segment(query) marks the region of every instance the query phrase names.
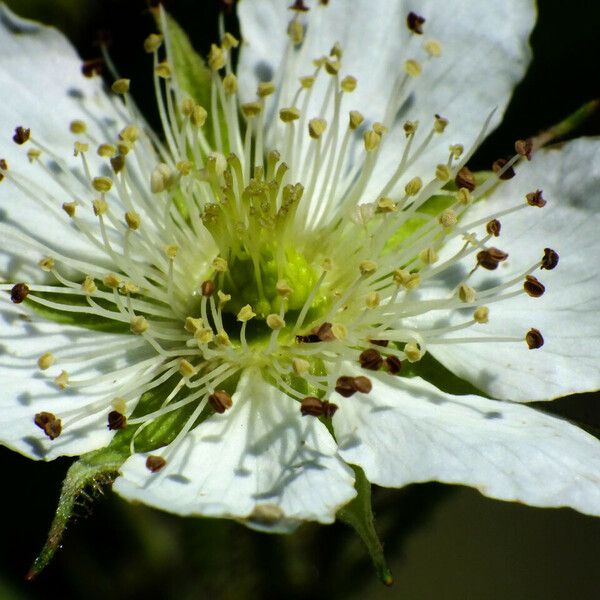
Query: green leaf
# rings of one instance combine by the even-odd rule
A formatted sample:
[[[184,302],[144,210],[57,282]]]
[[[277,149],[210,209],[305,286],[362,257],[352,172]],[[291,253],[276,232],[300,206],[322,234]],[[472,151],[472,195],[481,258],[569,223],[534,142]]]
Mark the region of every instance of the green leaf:
[[[376,532],[371,504],[371,485],[361,468],[351,465],[355,473],[355,487],[357,491],[357,496],[337,513],[337,517],[356,531],[366,546],[375,567],[378,577],[386,585],[390,587],[393,583],[393,576],[385,558],[382,545]]]

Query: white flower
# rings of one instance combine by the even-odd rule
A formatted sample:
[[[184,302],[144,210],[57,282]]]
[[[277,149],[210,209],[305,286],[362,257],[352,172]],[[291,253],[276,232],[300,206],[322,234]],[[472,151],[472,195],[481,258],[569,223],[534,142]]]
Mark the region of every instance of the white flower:
[[[117,430],[132,448],[114,488],[120,495],[180,514],[238,518],[255,527],[287,532],[303,519],[331,523],[338,509],[355,497],[353,463],[375,484],[395,487],[431,480],[475,486],[488,496],[540,506],[568,505],[588,514],[600,514],[600,443],[575,426],[519,403],[599,388],[600,296],[594,270],[597,245],[600,148],[596,140],[575,141],[556,151],[539,151],[529,163],[527,143],[483,182],[463,168],[487,131],[496,124],[529,59],[527,37],[534,23],[534,2],[517,0],[493,4],[474,1],[421,2],[425,23],[402,2],[343,0],[294,4],[292,13],[281,0],[240,1],[239,12],[243,38],[236,78],[230,58],[237,41],[227,34],[208,56],[214,85],[204,108],[185,95],[170,58],[169,39],[148,38],[164,135],[152,134],[129,95],[130,80],[118,79],[107,94],[98,78],[82,79],[79,59],[59,32],[22,20],[0,7],[2,129],[13,128],[22,153],[4,135],[0,143],[1,274],[4,279],[0,326],[3,347],[0,440],[9,447],[38,460],[83,453],[108,445]],[[419,376],[404,377],[401,370],[420,361],[427,353],[488,396],[447,394]],[[518,177],[504,182],[518,162]]]

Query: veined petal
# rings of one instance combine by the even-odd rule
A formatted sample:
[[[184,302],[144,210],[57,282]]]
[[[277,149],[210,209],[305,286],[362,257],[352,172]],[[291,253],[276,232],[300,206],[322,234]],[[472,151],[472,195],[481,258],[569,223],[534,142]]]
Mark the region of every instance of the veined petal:
[[[448,368],[494,397],[520,401],[549,399],[600,387],[600,365],[597,358],[600,351],[600,290],[594,266],[599,250],[598,240],[600,191],[600,144],[597,140],[583,139],[563,145],[560,150],[543,150],[518,168],[517,176],[497,189],[488,200],[477,203],[469,213],[469,220],[477,220],[505,205],[507,197],[525,201],[526,194],[541,189],[548,204],[541,209],[533,207],[502,217],[502,235],[498,242],[510,257],[499,269],[502,280],[509,280],[540,260],[544,248],[551,248],[559,254],[560,262],[554,270],[542,270],[535,274],[547,288],[541,298],[532,298],[525,294],[490,305],[489,323],[481,326],[481,335],[523,335],[532,327],[541,331],[545,341],[544,346],[534,353],[523,343],[501,352],[495,343],[478,343],[429,346],[430,352]],[[498,276],[480,269],[471,280],[475,288],[484,289],[498,282]]]
[[[333,419],[341,456],[349,462],[362,467],[370,481],[379,485],[398,487],[415,482],[436,481],[473,486],[486,496],[544,507],[569,506],[587,514],[600,515],[600,443],[593,437],[567,422],[522,405],[485,399],[474,395],[456,396],[442,393],[432,385],[419,378],[408,379],[382,374],[372,378],[373,388],[370,394],[334,399],[340,406]]]
[[[233,407],[221,415],[215,414],[195,428],[178,447],[161,449],[151,454],[163,454],[168,463],[159,473],[151,473],[145,466],[147,455],[136,454],[125,462],[113,488],[122,496],[183,515],[196,515],[244,519],[250,526],[279,532],[291,530],[302,520],[314,520],[324,523],[334,522],[336,510],[355,496],[352,471],[338,457],[335,442],[322,423],[313,418],[301,418],[299,404],[265,382],[259,372],[248,370],[243,374],[233,397]]]

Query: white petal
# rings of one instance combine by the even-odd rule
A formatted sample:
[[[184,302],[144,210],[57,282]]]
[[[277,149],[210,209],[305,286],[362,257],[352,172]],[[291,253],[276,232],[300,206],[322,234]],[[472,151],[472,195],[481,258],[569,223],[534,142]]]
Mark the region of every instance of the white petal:
[[[0,443],[31,458],[49,460],[62,456],[78,455],[108,445],[115,432],[107,429],[107,416],[112,409],[111,402],[126,385],[138,385],[142,369],[134,369],[118,376],[107,378],[88,387],[68,387],[61,391],[53,379],[65,369],[71,381],[80,381],[136,364],[145,359],[153,360],[147,350],[126,349],[123,345],[127,340],[126,336],[99,332],[42,320],[33,313],[22,308],[6,306],[4,299],[0,305],[0,371],[2,375],[2,393],[0,397]],[[35,414],[49,411],[62,421],[62,434],[51,441],[34,422]],[[55,364],[42,372],[37,365],[38,357],[49,351],[57,358]],[[128,415],[133,409],[137,397],[128,406]],[[88,353],[98,353],[92,358]]]
[[[568,422],[543,414],[523,405],[490,400],[475,396],[454,396],[442,393],[432,385],[418,378],[411,379],[380,374],[372,378],[373,390],[368,396],[356,394],[350,398],[337,397],[334,401],[340,406],[333,419],[341,456],[350,463],[361,465],[370,481],[379,485],[399,487],[414,482],[436,481],[473,486],[486,496],[544,507],[569,506],[587,514],[600,515],[600,442]]]
[[[325,523],[333,523],[336,511],[354,497],[353,472],[339,459],[335,442],[323,424],[311,417],[301,418],[299,404],[263,381],[261,374],[249,369],[243,374],[233,399],[233,407],[221,415],[215,414],[193,430],[167,460],[167,464],[159,473],[151,474],[145,465],[147,455],[136,454],[125,462],[113,488],[122,496],[182,515],[195,515],[249,519],[248,525],[279,532],[291,530],[299,521],[313,520]],[[150,454],[162,454],[161,449]],[[253,520],[252,515],[263,515]]]
[[[526,193],[541,189],[548,204],[542,209],[532,207],[501,219],[502,232],[495,244],[509,253],[509,259],[494,273],[479,270],[474,279],[474,287],[484,287],[500,277],[504,280],[517,276],[540,259],[546,246],[556,250],[560,256],[560,263],[553,271],[542,270],[534,274],[546,287],[545,295],[536,299],[521,295],[511,300],[490,304],[490,322],[477,330],[483,334],[521,337],[532,327],[539,329],[545,338],[544,347],[529,351],[525,343],[505,344],[479,343],[460,345],[431,345],[429,351],[454,373],[468,380],[493,397],[522,401],[547,399],[600,388],[600,288],[594,266],[600,258],[598,231],[600,227],[600,142],[583,139],[566,144],[559,150],[541,151],[517,170],[517,176],[498,189],[489,200],[476,204],[468,219],[476,220],[504,207],[523,201]]]

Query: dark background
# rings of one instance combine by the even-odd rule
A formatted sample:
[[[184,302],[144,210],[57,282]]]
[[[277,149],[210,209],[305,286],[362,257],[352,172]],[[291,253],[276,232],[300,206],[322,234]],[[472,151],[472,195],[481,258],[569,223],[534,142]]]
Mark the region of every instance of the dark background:
[[[61,459],[49,464],[33,462],[0,447],[2,520],[0,539],[0,600],[61,598],[112,599],[161,598],[183,600],[191,599],[296,598],[539,599],[596,598],[600,587],[598,556],[600,545],[600,522],[567,509],[545,510],[487,500],[472,490],[429,484],[400,490],[373,490],[379,529],[397,582],[390,590],[377,582],[367,555],[354,534],[343,525],[324,527],[307,524],[291,537],[260,535],[232,522],[181,518],[124,502],[109,492],[92,506],[82,506],[64,541],[64,546],[46,571],[32,584],[23,579],[47,532],[69,460]],[[600,4],[576,0],[539,0],[539,21],[533,35],[534,61],[527,76],[517,90],[501,128],[492,134],[475,158],[476,167],[485,168],[498,156],[511,153],[514,139],[535,134],[560,120],[587,101],[600,96],[600,80],[598,75]],[[99,55],[94,41],[100,29],[112,33],[111,54],[124,75],[149,73],[149,64],[140,44],[153,27],[144,0],[9,0],[7,4],[20,13],[56,25],[68,35],[85,59]],[[204,55],[216,36],[217,1],[173,0],[166,5],[188,31],[197,49]],[[599,397],[590,395],[567,399],[553,406],[556,411],[600,428]],[[149,78],[135,77],[138,103],[151,111],[153,100]],[[599,135],[600,118],[594,117],[576,135]]]

